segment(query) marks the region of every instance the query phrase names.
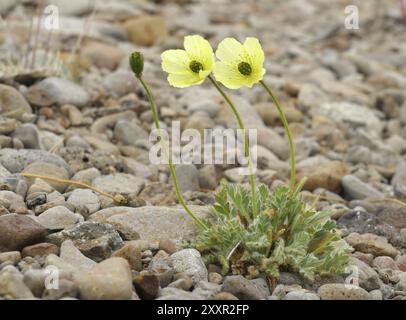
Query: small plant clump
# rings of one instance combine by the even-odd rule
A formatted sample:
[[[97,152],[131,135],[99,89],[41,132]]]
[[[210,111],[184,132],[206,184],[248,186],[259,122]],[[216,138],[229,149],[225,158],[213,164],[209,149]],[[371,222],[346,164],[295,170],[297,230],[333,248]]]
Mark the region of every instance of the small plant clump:
[[[303,202],[300,195],[301,185],[296,188],[292,194],[286,186],[279,186],[271,193],[267,186],[261,185],[256,189],[258,214],[252,215],[252,198],[245,186],[222,183],[215,197],[215,203],[212,208],[210,217],[205,223],[210,228],[200,230],[199,235],[192,245],[203,253],[207,263],[214,263],[221,264],[223,273],[228,273],[231,269],[236,273],[265,272],[270,279],[278,278],[281,270],[297,272],[305,278],[312,280],[316,274],[323,275],[343,274],[349,261],[348,254],[352,248],[341,241],[335,241],[340,238],[335,231],[335,221],[330,219],[331,211],[318,211]]]

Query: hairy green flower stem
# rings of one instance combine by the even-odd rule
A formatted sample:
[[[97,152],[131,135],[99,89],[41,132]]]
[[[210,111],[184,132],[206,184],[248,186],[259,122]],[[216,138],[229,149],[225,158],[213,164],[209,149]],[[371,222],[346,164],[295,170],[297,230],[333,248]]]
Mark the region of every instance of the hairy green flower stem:
[[[255,182],[255,177],[253,173],[252,162],[249,144],[248,138],[246,134],[245,127],[240,115],[234,104],[219,85],[215,79],[210,75],[208,77],[211,82],[220,93],[226,101],[230,107],[235,116],[237,121],[240,128],[244,134],[244,139],[245,155],[248,159],[248,164],[250,172],[250,181],[252,197],[252,207],[254,218],[258,214],[257,209],[256,193]]]
[[[159,139],[163,149],[164,154],[168,161],[169,165],[170,171],[178,200],[184,209],[190,216],[195,222],[205,229],[209,227],[191,211],[187,205],[184,199],[181,191],[179,185],[176,175],[171,157],[169,156],[165,142],[162,136],[159,122],[158,115],[152,94],[149,88],[140,75],[137,77],[140,82],[145,90],[147,94],[153,115],[155,125],[158,131]]]
[[[294,146],[291,132],[289,126],[288,121],[278,100],[271,90],[262,79],[260,82],[261,84],[270,96],[272,99],[278,112],[285,130],[288,139],[290,151],[291,170],[290,181],[290,189],[291,193],[293,193],[295,189],[295,150]]]

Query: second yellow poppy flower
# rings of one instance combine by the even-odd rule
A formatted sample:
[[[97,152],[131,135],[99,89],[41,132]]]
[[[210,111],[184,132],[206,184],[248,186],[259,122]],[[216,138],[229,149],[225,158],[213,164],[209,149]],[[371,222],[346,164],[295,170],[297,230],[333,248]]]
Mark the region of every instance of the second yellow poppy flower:
[[[233,89],[238,89],[244,86],[252,88],[252,86],[262,80],[266,71],[263,67],[264,61],[264,53],[258,39],[251,37],[247,37],[243,45],[234,38],[226,38],[220,43],[216,52],[216,56],[220,61],[216,62],[214,68],[213,72],[216,79],[218,81],[228,88]]]

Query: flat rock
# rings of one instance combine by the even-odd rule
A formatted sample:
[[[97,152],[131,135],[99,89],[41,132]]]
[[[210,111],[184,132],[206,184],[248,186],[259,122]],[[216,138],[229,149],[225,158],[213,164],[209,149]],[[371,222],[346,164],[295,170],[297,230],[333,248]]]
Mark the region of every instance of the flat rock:
[[[148,241],[158,241],[165,238],[176,240],[187,239],[194,235],[196,231],[196,224],[182,208],[176,208],[147,206],[136,208],[120,207],[108,208],[97,212],[90,216],[88,220],[107,223],[114,225],[123,234],[133,234],[137,233],[141,239]],[[207,216],[209,210],[205,207],[197,206],[191,206],[190,209],[194,211],[201,218]]]
[[[128,174],[117,174],[115,175],[109,175],[97,177],[93,180],[92,185],[97,188],[109,193],[114,194],[120,193],[127,194],[133,194],[137,195],[145,185],[145,180]]]

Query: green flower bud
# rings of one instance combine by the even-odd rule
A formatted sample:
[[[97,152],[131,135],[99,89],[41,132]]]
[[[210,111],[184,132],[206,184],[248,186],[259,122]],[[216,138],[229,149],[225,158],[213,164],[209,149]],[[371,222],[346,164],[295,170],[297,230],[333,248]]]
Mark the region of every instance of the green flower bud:
[[[142,75],[143,70],[144,66],[144,60],[143,55],[139,52],[133,52],[130,56],[129,63],[130,61],[130,66],[137,78],[140,78]]]

